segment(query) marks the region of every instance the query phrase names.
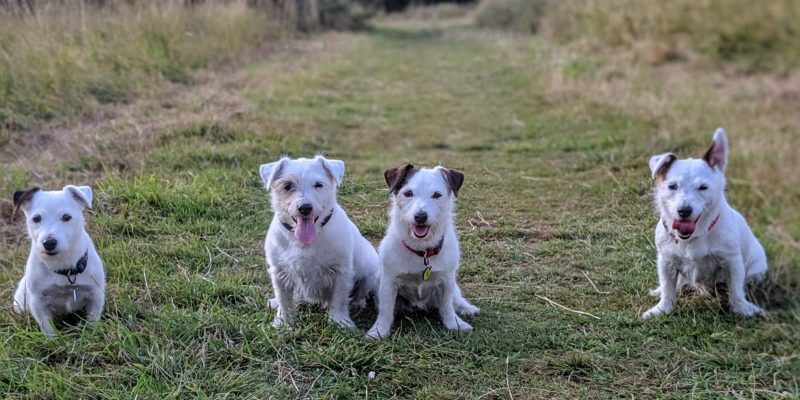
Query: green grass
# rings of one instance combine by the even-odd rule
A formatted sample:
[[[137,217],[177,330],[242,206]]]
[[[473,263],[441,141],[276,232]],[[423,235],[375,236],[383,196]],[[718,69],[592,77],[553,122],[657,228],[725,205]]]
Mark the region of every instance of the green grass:
[[[224,93],[249,105],[233,117],[211,106],[202,121],[180,121],[158,130],[154,140],[93,155],[100,167],[89,226],[108,273],[107,309],[100,323],[63,328],[57,339],[45,340],[30,318],[12,315],[9,302],[28,250],[19,218],[2,234],[5,246],[0,258],[0,298],[9,299],[0,310],[0,392],[10,397],[57,398],[106,397],[129,398],[485,398],[638,397],[649,398],[718,397],[763,398],[800,396],[800,303],[797,296],[799,274],[800,192],[795,166],[799,124],[789,101],[758,108],[762,93],[747,103],[714,95],[719,77],[714,71],[676,77],[579,53],[532,38],[480,32],[458,26],[408,29],[400,19],[367,33],[321,35],[304,51],[278,54],[243,67],[246,74]],[[323,311],[304,306],[294,328],[275,332],[265,301],[271,290],[261,248],[271,212],[256,169],[282,155],[307,156],[321,151],[348,164],[339,200],[368,239],[377,244],[384,231],[389,200],[381,172],[387,167],[407,162],[464,169],[467,178],[458,198],[457,224],[462,248],[461,282],[465,295],[483,309],[469,334],[446,333],[435,316],[419,313],[400,318],[390,339],[373,344],[360,338],[376,317],[372,310],[353,313],[360,332],[344,332],[329,324]],[[729,198],[747,217],[768,251],[775,282],[754,294],[770,311],[768,317],[745,319],[731,314],[723,298],[682,297],[674,314],[655,320],[641,320],[640,313],[657,302],[646,294],[656,283],[648,156],[670,150],[700,156],[717,124],[727,127],[731,143]],[[8,167],[2,190],[32,184],[61,185],[62,179],[81,178],[86,160],[53,160],[74,171],[42,180],[20,167]],[[141,162],[121,171],[112,161],[129,151]],[[600,317],[596,319],[550,305],[542,297]]]

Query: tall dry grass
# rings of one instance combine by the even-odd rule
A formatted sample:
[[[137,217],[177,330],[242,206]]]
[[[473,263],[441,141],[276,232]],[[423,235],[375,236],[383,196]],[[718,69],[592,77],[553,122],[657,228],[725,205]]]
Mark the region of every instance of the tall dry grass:
[[[658,63],[674,58],[691,58],[710,62],[716,65],[730,65],[744,71],[769,71],[783,74],[800,65],[800,2],[793,0],[767,0],[754,2],[746,0],[681,0],[659,1],[623,0],[484,0],[476,17],[477,25],[493,28],[516,29],[520,26],[535,26],[542,35],[561,42],[583,42],[594,48],[631,49],[638,59],[647,63]]]
[[[93,110],[99,103],[125,103],[166,81],[191,83],[193,70],[232,62],[247,52],[279,37],[278,22],[263,8],[252,8],[243,0],[219,2],[209,1],[187,8],[182,0],[141,2],[106,1],[102,7],[88,5],[83,2],[55,2],[24,12],[12,7],[0,8],[0,131],[28,128],[38,121],[61,116],[77,116]]]

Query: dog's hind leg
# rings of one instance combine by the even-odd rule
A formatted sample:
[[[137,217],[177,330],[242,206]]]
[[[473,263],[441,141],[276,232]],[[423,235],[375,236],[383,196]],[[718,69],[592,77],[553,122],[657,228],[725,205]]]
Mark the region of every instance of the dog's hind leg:
[[[748,301],[745,292],[745,278],[746,273],[744,263],[740,254],[728,259],[727,262],[730,276],[728,281],[729,299],[730,304],[734,312],[744,316],[748,316],[765,312],[762,308]]]
[[[279,328],[285,324],[292,322],[296,311],[296,304],[294,298],[293,288],[288,288],[283,285],[283,282],[279,282],[279,279],[273,279],[273,289],[276,296],[274,303],[272,299],[268,302],[271,306],[277,302],[277,310],[276,315],[272,322],[272,326],[275,328]],[[273,274],[274,277],[277,274]]]
[[[26,289],[25,276],[19,282],[15,293],[13,299],[13,311],[16,313],[21,313],[25,311],[27,307],[26,304]]]
[[[674,266],[667,260],[659,254],[657,262],[657,269],[659,280],[659,284],[660,300],[657,305],[653,307],[649,310],[642,314],[642,318],[646,318],[659,315],[663,313],[668,313],[672,311],[676,296],[677,271]]]
[[[369,277],[362,280],[356,283],[355,294],[351,302],[358,309],[362,309],[366,308],[367,304],[367,299],[371,290],[370,286],[371,286],[368,282]]]
[[[88,301],[86,309],[86,319],[91,322],[99,320],[102,314],[104,308],[105,302],[105,296],[103,292],[100,288],[95,288]]]
[[[753,282],[759,282],[764,278],[768,269],[768,265],[766,255],[763,248],[753,236],[751,243],[749,254],[750,258],[745,260],[746,274],[746,281]]]
[[[350,319],[349,311],[350,293],[352,292],[353,280],[352,266],[337,275],[334,285],[330,302],[328,306],[329,316],[330,320],[341,327],[350,329],[355,328],[355,323]]]
[[[457,285],[455,281],[455,277],[451,276],[448,282],[443,285],[443,292],[441,296],[439,307],[440,316],[443,324],[447,329],[454,330],[471,330],[472,326],[463,320],[455,313],[454,304],[454,294],[457,289]]]
[[[42,332],[49,337],[55,336],[55,331],[50,321],[53,317],[52,312],[48,309],[46,305],[32,298],[29,298],[28,307],[33,317],[39,325]]]
[[[366,334],[366,338],[370,340],[379,340],[389,335],[394,320],[395,310],[395,306],[397,301],[398,289],[394,282],[395,276],[382,276],[376,297],[376,301],[378,308],[378,316],[375,323]]]
[[[267,304],[268,308],[275,310],[276,310],[279,308],[279,304],[277,298],[270,298],[269,300],[268,298]]]
[[[468,302],[463,296],[457,283],[454,288],[453,295],[453,305],[457,313],[466,316],[472,316],[476,315],[480,312],[480,308],[477,307]]]

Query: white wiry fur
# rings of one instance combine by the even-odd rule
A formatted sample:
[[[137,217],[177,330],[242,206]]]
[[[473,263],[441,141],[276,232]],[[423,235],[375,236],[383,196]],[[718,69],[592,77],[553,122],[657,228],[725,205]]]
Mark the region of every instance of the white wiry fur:
[[[87,321],[94,321],[100,319],[105,303],[105,274],[102,262],[84,226],[83,209],[91,208],[92,192],[90,187],[69,185],[58,191],[42,191],[35,189],[15,193],[15,205],[23,210],[31,243],[31,248],[23,278],[19,282],[14,297],[13,310],[18,313],[29,312],[38,323],[43,333],[49,336],[56,334],[51,322],[54,318],[85,310]],[[76,275],[74,284],[70,284],[67,276],[55,273],[59,270],[72,267],[87,253],[88,259],[84,272]],[[55,246],[45,250],[44,243],[48,241],[56,240]]]
[[[336,191],[344,176],[344,162],[337,160],[327,160],[320,155],[312,159],[301,158],[296,160],[284,159],[260,166],[260,174],[270,193],[274,216],[265,239],[265,252],[275,296],[269,300],[269,306],[278,311],[272,323],[276,328],[293,321],[298,304],[302,302],[320,305],[328,309],[330,320],[343,327],[351,328],[355,326],[349,315],[349,305],[353,288],[357,288],[353,301],[359,307],[365,306],[368,295],[376,288],[378,280],[379,260],[376,250],[362,235],[336,201]],[[317,236],[309,243],[303,243],[295,234],[304,217],[310,218]],[[306,217],[299,211],[302,205],[310,206],[312,210]],[[323,220],[331,214],[329,221],[322,227]],[[289,225],[293,230],[287,229],[283,224]]]
[[[392,204],[389,215],[390,221],[386,236],[378,247],[383,268],[377,297],[379,314],[375,323],[365,336],[369,339],[381,339],[389,334],[393,323],[397,300],[411,308],[426,309],[438,309],[443,325],[450,330],[469,330],[473,327],[459,317],[456,312],[466,316],[476,315],[480,310],[465,300],[456,282],[460,256],[458,240],[454,229],[453,214],[456,196],[464,175],[459,171],[437,167],[433,169],[416,169],[409,165],[387,170],[385,176],[392,193]],[[440,254],[430,257],[431,274],[428,280],[423,279],[424,264],[423,258],[405,248],[403,241],[414,249],[423,250],[436,247],[444,236]],[[414,218],[420,213],[424,213],[428,216],[422,225]],[[425,233],[422,237],[415,235],[415,226],[420,226],[419,230]]]
[[[669,312],[673,309],[677,289],[690,288],[703,293],[715,287],[716,283],[727,283],[730,304],[733,311],[746,316],[764,312],[761,308],[746,299],[745,290],[746,280],[760,280],[767,271],[767,262],[764,250],[753,234],[742,215],[728,205],[724,194],[725,184],[724,170],[727,162],[728,147],[725,132],[720,128],[714,134],[712,146],[702,159],[678,159],[670,153],[658,155],[651,158],[650,167],[656,181],[655,204],[661,218],[654,230],[658,255],[657,263],[659,287],[651,293],[661,298],[658,304],[642,314],[646,318]],[[690,221],[688,225],[696,224],[693,233],[673,228],[673,223],[680,225],[680,221]],[[683,207],[684,217],[678,214]],[[710,227],[718,215],[716,225]]]

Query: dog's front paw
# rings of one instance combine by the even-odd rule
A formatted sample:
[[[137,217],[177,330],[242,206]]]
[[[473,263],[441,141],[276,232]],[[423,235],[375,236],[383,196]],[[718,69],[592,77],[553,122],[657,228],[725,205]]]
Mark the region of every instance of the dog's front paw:
[[[373,327],[364,335],[365,339],[370,340],[380,340],[386,337],[388,333],[389,332],[385,332],[383,333],[378,329],[379,328]]]
[[[480,312],[480,308],[471,304],[467,303],[466,303],[458,307],[456,311],[460,314],[466,316],[471,317],[476,315]]]
[[[88,313],[87,312],[86,317],[87,322],[96,322],[100,320],[100,314],[94,313]]]
[[[347,329],[355,329],[356,327],[355,323],[346,315],[331,315],[330,320],[335,324],[342,328]]]
[[[743,301],[733,305],[733,311],[738,314],[744,316],[751,316],[757,314],[762,314],[766,312],[764,309],[754,304],[747,301]]]
[[[267,306],[271,309],[277,310],[279,308],[279,304],[276,298],[272,298],[267,301]]]
[[[646,318],[655,317],[660,315],[669,313],[671,311],[672,307],[665,306],[660,304],[659,304],[654,307],[650,309],[642,314],[642,318]]]
[[[649,291],[649,295],[655,297],[661,297],[661,292],[660,288],[657,288]]]
[[[272,322],[271,325],[273,328],[278,329],[289,325],[291,321],[287,318],[275,317]]]
[[[448,330],[453,330],[466,331],[474,329],[470,324],[464,321],[460,318],[456,316],[454,319],[450,319],[446,321],[443,321],[445,326]]]

